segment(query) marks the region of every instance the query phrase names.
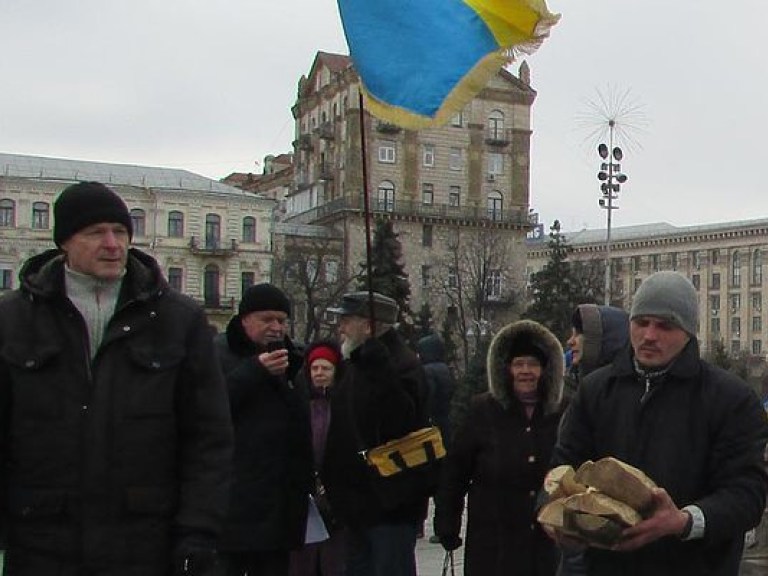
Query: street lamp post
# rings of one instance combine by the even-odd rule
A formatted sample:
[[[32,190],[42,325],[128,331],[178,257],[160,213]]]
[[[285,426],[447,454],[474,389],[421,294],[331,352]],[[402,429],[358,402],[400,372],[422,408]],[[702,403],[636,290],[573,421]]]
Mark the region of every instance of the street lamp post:
[[[599,200],[599,206],[607,211],[606,251],[605,270],[604,303],[609,306],[611,302],[611,233],[612,211],[619,208],[615,203],[618,198],[621,184],[627,182],[627,176],[621,172],[620,162],[624,156],[621,148],[613,146],[614,120],[609,120],[609,145],[602,143],[598,145],[598,153],[602,159],[598,179],[601,183],[600,188],[602,196]]]

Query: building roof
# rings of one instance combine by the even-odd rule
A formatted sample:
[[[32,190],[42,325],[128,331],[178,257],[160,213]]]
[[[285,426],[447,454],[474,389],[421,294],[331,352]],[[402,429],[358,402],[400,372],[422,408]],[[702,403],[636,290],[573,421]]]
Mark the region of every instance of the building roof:
[[[242,190],[215,180],[181,169],[107,163],[89,161],[0,153],[0,176],[35,179],[58,180],[66,182],[89,181],[97,181],[106,184],[133,186],[142,188],[195,191],[241,196],[253,196]]]

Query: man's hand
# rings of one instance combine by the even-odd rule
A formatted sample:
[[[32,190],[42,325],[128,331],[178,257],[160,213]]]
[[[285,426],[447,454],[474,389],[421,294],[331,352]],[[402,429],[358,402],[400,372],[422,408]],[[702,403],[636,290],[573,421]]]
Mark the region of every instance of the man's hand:
[[[652,515],[632,527],[625,529],[622,534],[622,540],[615,546],[613,550],[624,551],[635,550],[666,536],[680,536],[687,525],[689,514],[677,508],[668,493],[663,488],[654,488],[653,493],[653,501],[654,505]]]
[[[280,376],[286,373],[289,364],[288,357],[288,349],[281,349],[270,352],[265,352],[258,355],[258,360],[271,375]]]

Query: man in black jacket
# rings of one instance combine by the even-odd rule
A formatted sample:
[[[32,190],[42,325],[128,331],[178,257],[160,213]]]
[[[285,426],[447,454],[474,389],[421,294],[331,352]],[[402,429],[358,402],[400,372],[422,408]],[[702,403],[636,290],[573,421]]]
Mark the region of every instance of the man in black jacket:
[[[29,259],[21,270],[21,288],[0,299],[0,522],[9,531],[5,573],[20,576],[97,574],[115,576],[209,575],[213,571],[215,547],[226,502],[232,443],[232,433],[225,387],[214,357],[212,331],[199,305],[170,289],[154,259],[129,246],[132,230],[129,212],[119,195],[98,182],[83,182],[67,187],[54,202],[54,239],[58,248]]]
[[[220,548],[226,564],[228,576],[283,576],[288,574],[290,551],[304,544],[309,495],[313,481],[313,468],[308,398],[293,382],[301,366],[302,357],[284,333],[290,313],[290,301],[280,289],[267,283],[250,286],[244,294],[237,315],[229,322],[226,332],[217,337],[216,344],[229,392],[235,435],[235,448],[230,506]]]
[[[426,497],[408,494],[408,486],[398,495],[375,487],[372,480],[372,473],[361,454],[365,450],[403,436],[425,424],[419,415],[426,414],[426,392],[423,371],[418,359],[393,327],[399,309],[394,299],[373,292],[373,322],[371,322],[369,292],[356,292],[344,295],[340,307],[329,310],[340,315],[339,328],[344,356],[348,359],[345,375],[332,392],[331,405],[333,416],[328,434],[325,457],[321,472],[334,513],[349,528],[348,539],[347,576],[413,576],[415,572],[415,545],[417,532],[426,504]]]
[[[768,438],[768,422],[756,394],[739,378],[700,359],[696,336],[698,316],[698,295],[690,282],[678,273],[666,271],[653,274],[644,281],[634,297],[630,317],[630,348],[617,356],[613,363],[590,374],[581,384],[563,423],[553,462],[578,466],[586,460],[614,456],[644,471],[660,488],[654,490],[654,504],[639,524],[624,531],[621,543],[612,550],[588,549],[585,555],[588,576],[737,576],[745,532],[759,523],[765,506],[768,483],[761,457]]]

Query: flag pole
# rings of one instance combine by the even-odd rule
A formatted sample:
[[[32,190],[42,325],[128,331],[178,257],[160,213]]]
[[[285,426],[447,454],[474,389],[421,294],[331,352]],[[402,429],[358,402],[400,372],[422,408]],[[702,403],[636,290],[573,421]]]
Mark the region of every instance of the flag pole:
[[[375,327],[375,322],[372,271],[371,218],[369,187],[368,180],[367,151],[364,102],[361,83],[359,87],[359,116],[361,145],[362,165],[363,193],[366,251],[367,283],[369,306],[369,313],[372,337],[375,337],[376,332]]]

